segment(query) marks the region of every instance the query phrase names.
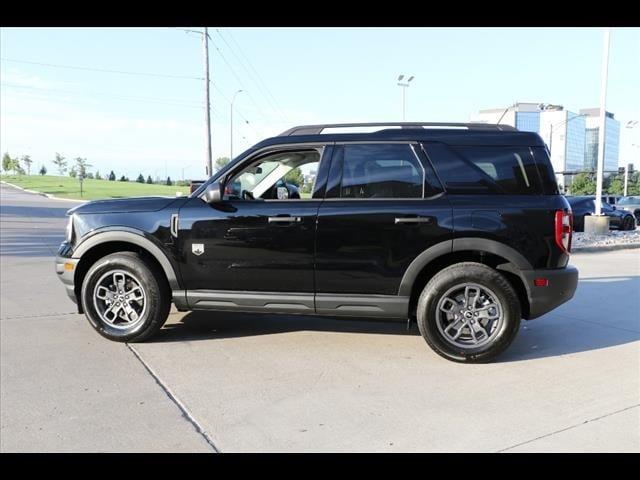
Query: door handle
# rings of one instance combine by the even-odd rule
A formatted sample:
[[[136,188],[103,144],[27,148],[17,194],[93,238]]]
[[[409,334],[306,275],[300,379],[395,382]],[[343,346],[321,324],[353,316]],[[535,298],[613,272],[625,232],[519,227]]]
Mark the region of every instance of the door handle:
[[[298,223],[302,221],[302,217],[282,216],[278,216],[276,217],[268,217],[268,223]]]
[[[396,217],[394,223],[397,224],[402,224],[400,223],[409,224],[426,223],[430,223],[432,218],[428,217]]]

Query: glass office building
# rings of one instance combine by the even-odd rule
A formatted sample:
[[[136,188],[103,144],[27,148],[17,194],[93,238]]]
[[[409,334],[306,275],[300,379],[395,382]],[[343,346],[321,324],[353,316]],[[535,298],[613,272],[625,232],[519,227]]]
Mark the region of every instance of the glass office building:
[[[599,135],[600,121],[598,108],[592,109],[584,109],[579,111],[586,116],[586,129],[585,152],[584,169],[589,170],[596,170],[597,166]],[[606,111],[605,121],[604,170],[607,172],[617,171],[619,160],[620,123],[614,117],[612,113]]]
[[[516,111],[515,126],[518,130],[539,133],[540,129],[540,112],[526,112]]]
[[[572,112],[567,112],[567,122],[561,127],[564,131],[566,137],[565,141],[564,164],[565,171],[575,171],[584,169],[585,158],[586,136],[586,122],[584,117]]]

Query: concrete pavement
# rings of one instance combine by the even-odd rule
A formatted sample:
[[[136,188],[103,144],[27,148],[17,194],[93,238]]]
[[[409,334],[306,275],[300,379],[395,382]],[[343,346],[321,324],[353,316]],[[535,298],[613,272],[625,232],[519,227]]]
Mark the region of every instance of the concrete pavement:
[[[0,260],[1,264],[0,377],[1,410],[0,451],[270,451],[640,451],[640,250],[573,255],[572,262],[580,268],[581,279],[575,299],[540,319],[524,323],[513,345],[497,362],[486,365],[459,365],[444,360],[431,351],[415,329],[406,334],[404,324],[305,317],[198,312],[173,314],[158,336],[146,343],[127,346],[107,341],[94,332],[66,296],[53,271],[52,256],[64,233],[64,213],[72,204],[25,193],[2,185]]]

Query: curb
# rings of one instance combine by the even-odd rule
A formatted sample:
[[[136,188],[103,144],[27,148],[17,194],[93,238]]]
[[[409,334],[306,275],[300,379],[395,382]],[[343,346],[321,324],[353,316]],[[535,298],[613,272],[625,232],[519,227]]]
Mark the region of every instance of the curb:
[[[572,248],[571,254],[588,253],[592,253],[614,251],[618,250],[631,249],[640,249],[640,244],[623,244],[619,245],[615,245],[593,246]]]
[[[65,201],[84,203],[89,200],[85,200],[69,199],[65,198],[57,197],[53,195],[37,191],[26,189],[17,185],[1,180],[0,181],[1,184],[4,184],[23,191],[29,193],[35,194],[46,197],[51,199]]]

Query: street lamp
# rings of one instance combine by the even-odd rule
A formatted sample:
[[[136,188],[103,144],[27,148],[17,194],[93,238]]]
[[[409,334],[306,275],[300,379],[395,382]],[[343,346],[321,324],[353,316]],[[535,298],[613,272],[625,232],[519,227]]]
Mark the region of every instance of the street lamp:
[[[233,104],[237,95],[243,92],[243,91],[244,90],[240,89],[234,93],[230,106],[230,160],[233,160]]]
[[[414,76],[410,76],[404,83],[403,80],[405,76],[405,75],[401,74],[400,76],[399,74],[397,81],[398,81],[397,85],[402,87],[402,93],[403,91],[402,100],[403,121],[405,121],[405,102],[406,88],[408,88],[410,83],[414,78]]]
[[[192,166],[191,163],[190,165],[184,166],[182,168],[182,178],[183,182],[185,180],[184,173],[185,169],[186,169]]]
[[[580,114],[575,116],[561,122],[559,122],[555,124],[551,124],[550,126],[549,147],[549,155],[551,158],[551,151],[553,134],[553,130],[554,126],[560,126],[569,122],[577,118],[584,117],[586,117],[586,114]]]
[[[624,188],[624,194],[625,198],[627,196],[628,188],[628,174],[629,164],[627,161],[625,164]],[[625,128],[632,130],[633,129],[638,126],[638,121],[636,120],[630,120],[626,123]],[[637,147],[640,145],[634,144],[632,144],[632,147]]]

